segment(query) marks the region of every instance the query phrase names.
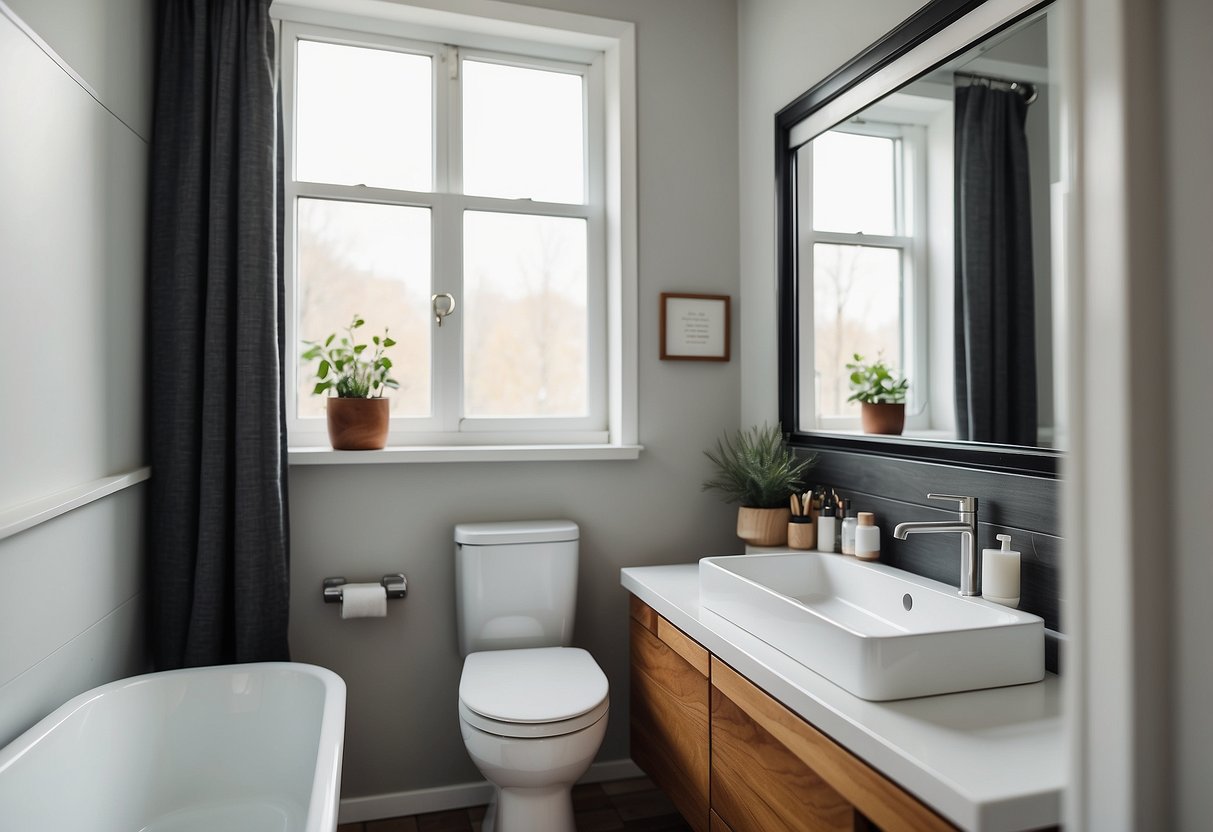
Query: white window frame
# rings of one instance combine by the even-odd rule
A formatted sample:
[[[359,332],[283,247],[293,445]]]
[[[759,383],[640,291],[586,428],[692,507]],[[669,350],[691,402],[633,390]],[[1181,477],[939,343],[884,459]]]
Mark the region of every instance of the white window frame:
[[[287,397],[291,463],[330,462],[345,452],[318,453],[326,443],[323,420],[298,419],[295,401],[298,362],[294,266],[294,208],[297,197],[309,197],[428,207],[433,213],[433,292],[451,291],[450,282],[461,280],[463,211],[474,210],[586,218],[590,268],[588,275],[590,415],[580,419],[460,419],[462,315],[450,316],[433,333],[434,414],[428,419],[394,420],[388,450],[356,454],[357,461],[634,458],[639,450],[637,433],[635,99],[634,26],[628,23],[480,0],[442,0],[441,8],[376,0],[296,0],[275,3],[270,12],[279,20],[286,148]],[[297,182],[294,178],[293,115],[295,41],[299,38],[427,54],[435,59],[435,150],[434,193]],[[586,204],[547,203],[462,195],[458,179],[460,138],[447,128],[458,115],[457,85],[449,80],[449,61],[471,59],[578,72],[586,79]],[[443,398],[437,383],[452,379],[456,393]]]
[[[816,387],[814,280],[814,245],[819,243],[890,249],[901,252],[902,280],[901,304],[902,370],[911,381],[906,410],[906,427],[911,430],[924,430],[930,427],[929,401],[930,379],[928,355],[928,256],[927,135],[922,126],[864,119],[833,126],[834,131],[899,140],[895,164],[895,234],[883,235],[815,230],[813,220],[812,142],[804,144],[797,155],[797,222],[799,293],[798,321],[800,378],[798,384],[803,424],[797,429],[810,431],[849,432],[861,429],[859,417],[826,416],[818,413]]]

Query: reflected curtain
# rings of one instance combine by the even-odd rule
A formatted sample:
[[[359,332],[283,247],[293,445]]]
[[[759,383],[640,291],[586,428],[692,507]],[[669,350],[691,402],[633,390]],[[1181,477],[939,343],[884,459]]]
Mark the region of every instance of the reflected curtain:
[[[156,669],[234,662],[287,659],[288,540],[283,368],[283,323],[281,131],[269,0],[166,0],[158,4],[153,130],[150,148],[148,338],[149,453],[152,467],[148,519],[148,629],[151,652]]]
[[[1034,283],[1027,143],[1024,128],[1028,104],[1019,92],[976,84],[955,89],[956,270],[955,275],[955,385],[958,436],[963,440],[1033,446],[1037,445],[1037,398]]]

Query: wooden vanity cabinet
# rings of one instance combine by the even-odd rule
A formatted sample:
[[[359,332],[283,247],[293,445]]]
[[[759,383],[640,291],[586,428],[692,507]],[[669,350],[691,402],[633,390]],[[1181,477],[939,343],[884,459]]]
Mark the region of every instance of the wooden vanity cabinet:
[[[632,758],[670,799],[696,832],[709,832],[709,740],[710,656],[708,652],[638,599],[632,596],[630,628],[631,677],[630,698],[630,737]]]
[[[854,807],[793,752],[781,739],[780,725],[760,718],[770,711],[769,703],[758,700],[763,694],[720,662],[713,658],[712,672],[717,679],[724,679],[720,687],[713,682],[711,694],[711,763],[710,800],[713,811],[735,832],[750,832],[782,830],[819,830],[831,832],[854,832],[857,827],[857,813]]]
[[[733,832],[756,832],[768,830],[883,830],[887,832],[942,832],[956,828],[891,781],[713,656],[711,660],[711,807]]]
[[[956,829],[937,814],[711,654],[634,596],[631,600],[631,743],[633,760],[663,789],[696,832],[807,832],[826,831],[940,832]]]

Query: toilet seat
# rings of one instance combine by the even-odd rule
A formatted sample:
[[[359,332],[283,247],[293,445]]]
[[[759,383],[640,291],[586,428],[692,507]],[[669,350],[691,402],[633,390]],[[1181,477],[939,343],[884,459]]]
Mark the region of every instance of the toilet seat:
[[[571,719],[542,723],[536,722],[516,723],[494,720],[479,714],[467,707],[461,700],[459,706],[460,719],[466,724],[482,732],[500,737],[521,739],[544,738],[553,738],[577,732],[593,725],[605,716],[609,709],[609,700],[603,700],[597,707],[582,715]]]
[[[491,651],[469,654],[465,661],[459,687],[460,716],[465,722],[487,733],[509,737],[548,737],[571,733],[593,724],[605,714],[608,706],[608,682],[598,665],[586,651],[576,648],[554,647]]]

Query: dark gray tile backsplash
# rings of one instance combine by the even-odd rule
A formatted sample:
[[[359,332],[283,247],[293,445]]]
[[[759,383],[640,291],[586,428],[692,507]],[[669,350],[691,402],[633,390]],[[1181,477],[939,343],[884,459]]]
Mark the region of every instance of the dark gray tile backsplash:
[[[974,496],[978,498],[979,549],[999,547],[994,535],[1011,534],[1012,548],[1021,552],[1021,609],[1042,616],[1049,631],[1061,632],[1060,587],[1060,480],[996,472],[832,450],[817,450],[817,463],[809,474],[809,482],[826,485],[851,498],[857,511],[875,511],[881,532],[881,559],[885,564],[959,587],[960,561],[958,535],[914,535],[903,541],[893,539],[893,526],[902,521],[945,520],[954,517],[957,511],[946,502],[927,499],[927,492]],[[1047,638],[1046,664],[1051,671],[1058,672],[1057,639]]]

